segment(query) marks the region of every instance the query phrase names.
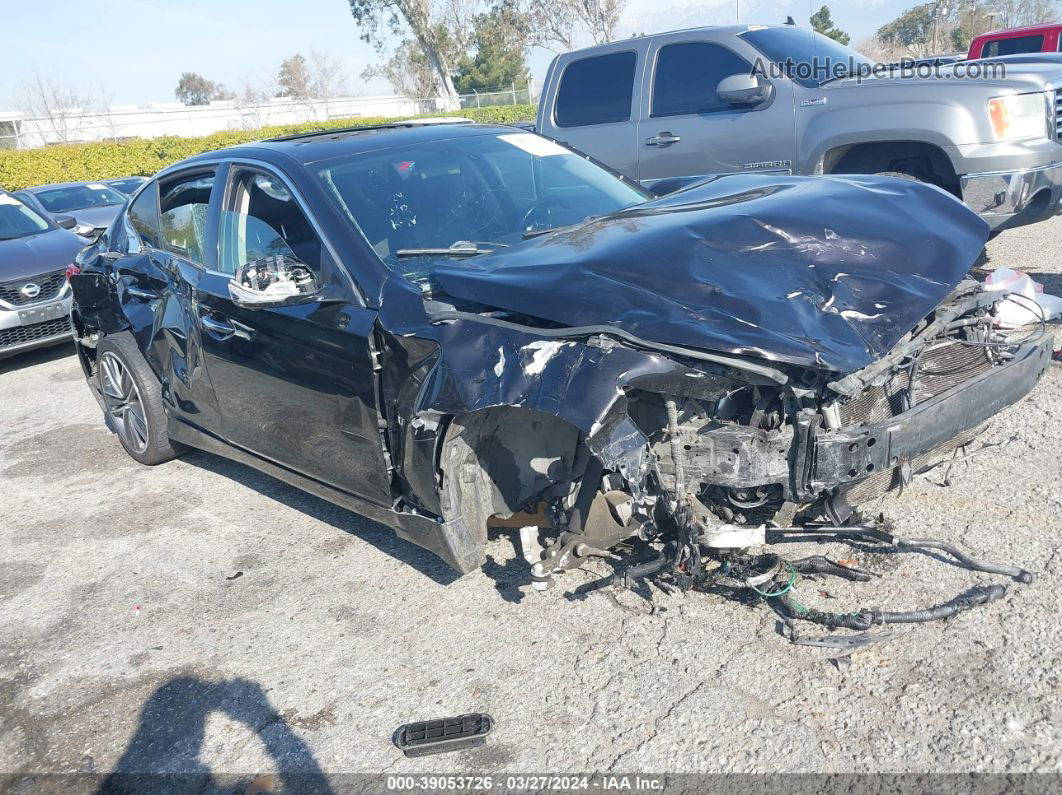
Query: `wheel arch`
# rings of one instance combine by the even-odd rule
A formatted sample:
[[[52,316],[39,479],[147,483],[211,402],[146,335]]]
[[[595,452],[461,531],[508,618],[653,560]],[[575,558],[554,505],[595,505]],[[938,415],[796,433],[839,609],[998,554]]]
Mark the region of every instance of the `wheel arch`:
[[[957,195],[960,188],[958,176],[945,150],[936,144],[918,140],[891,140],[851,143],[836,146],[823,154],[822,174],[871,174],[886,171],[896,171],[911,174]]]

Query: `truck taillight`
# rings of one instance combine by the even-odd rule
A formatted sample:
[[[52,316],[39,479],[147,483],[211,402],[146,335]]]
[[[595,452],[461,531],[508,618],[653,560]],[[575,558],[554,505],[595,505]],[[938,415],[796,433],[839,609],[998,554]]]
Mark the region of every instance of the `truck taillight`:
[[[65,273],[66,281],[69,282],[71,277],[77,275],[81,273],[80,267],[76,264],[71,264],[66,268]]]

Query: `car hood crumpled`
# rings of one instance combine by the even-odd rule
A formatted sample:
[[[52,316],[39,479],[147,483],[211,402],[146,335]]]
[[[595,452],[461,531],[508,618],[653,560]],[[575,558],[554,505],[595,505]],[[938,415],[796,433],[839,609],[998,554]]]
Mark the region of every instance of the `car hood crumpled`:
[[[672,195],[471,260],[440,262],[432,271],[437,285],[450,296],[570,326],[611,325],[648,341],[756,357],[841,372],[858,370],[882,356],[952,291],[975,262],[988,236],[988,224],[943,190],[906,180],[876,176],[802,177],[737,175],[720,177]]]

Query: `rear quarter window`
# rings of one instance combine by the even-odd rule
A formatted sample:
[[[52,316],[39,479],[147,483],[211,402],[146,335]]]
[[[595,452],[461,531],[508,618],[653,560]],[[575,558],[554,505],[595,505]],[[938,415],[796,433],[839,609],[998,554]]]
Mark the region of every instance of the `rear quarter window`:
[[[574,61],[565,68],[557,95],[555,115],[557,125],[561,127],[572,127],[630,121],[637,54],[631,50],[587,58]]]
[[[1009,55],[1041,52],[1044,44],[1044,35],[1030,35],[1021,37],[992,40],[983,46],[982,57],[992,57]]]

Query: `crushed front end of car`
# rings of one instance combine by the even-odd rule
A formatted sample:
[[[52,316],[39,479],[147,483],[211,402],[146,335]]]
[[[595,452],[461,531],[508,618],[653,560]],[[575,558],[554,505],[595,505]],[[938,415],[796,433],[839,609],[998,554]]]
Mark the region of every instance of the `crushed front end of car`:
[[[985,224],[943,191],[885,178],[826,179],[730,177],[541,238],[529,246],[438,267],[417,285],[392,286],[382,320],[383,401],[405,417],[390,445],[397,473],[413,473],[429,460],[441,501],[414,507],[440,515],[438,548],[461,571],[478,567],[490,518],[528,517],[521,539],[538,588],[592,556],[614,557],[616,545],[633,538],[643,554],[619,565],[617,583],[655,575],[687,587],[722,580],[778,598],[802,571],[865,580],[869,575],[820,557],[790,562],[766,548],[799,532],[910,547],[932,543],[971,567],[1030,581],[1026,570],[978,562],[942,542],[898,538],[870,518],[863,508],[948,453],[969,443],[996,413],[1026,396],[1049,366],[1051,338],[1040,329],[1003,333],[993,319],[1003,294],[987,292],[966,276],[988,237]],[[1001,585],[968,593],[932,610],[860,616],[798,615],[829,627],[868,628],[871,624],[937,618],[1001,596]],[[429,484],[406,480],[406,495],[430,494]],[[422,307],[424,325],[410,321],[414,303]]]

